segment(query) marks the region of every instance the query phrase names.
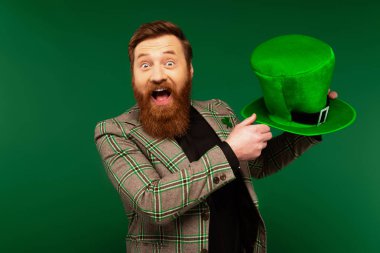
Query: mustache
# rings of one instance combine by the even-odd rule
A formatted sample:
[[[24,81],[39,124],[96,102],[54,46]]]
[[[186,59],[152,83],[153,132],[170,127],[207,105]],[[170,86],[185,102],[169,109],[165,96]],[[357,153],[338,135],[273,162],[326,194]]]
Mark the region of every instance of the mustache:
[[[166,81],[159,84],[151,83],[147,84],[149,85],[148,89],[148,93],[151,94],[152,94],[152,92],[158,89],[167,89],[170,93],[174,92],[173,85],[168,82],[167,83]]]

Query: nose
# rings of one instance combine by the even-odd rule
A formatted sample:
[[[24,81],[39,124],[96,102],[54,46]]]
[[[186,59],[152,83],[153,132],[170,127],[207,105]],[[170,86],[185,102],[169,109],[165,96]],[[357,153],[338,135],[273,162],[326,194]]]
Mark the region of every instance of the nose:
[[[167,77],[165,71],[160,67],[162,66],[157,66],[152,69],[152,73],[150,79],[151,82],[155,84],[159,84],[165,81],[166,81]]]

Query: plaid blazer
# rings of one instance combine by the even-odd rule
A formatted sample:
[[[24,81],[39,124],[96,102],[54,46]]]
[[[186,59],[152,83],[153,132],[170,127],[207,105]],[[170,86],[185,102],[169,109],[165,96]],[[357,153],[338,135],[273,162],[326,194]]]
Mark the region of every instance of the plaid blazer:
[[[95,128],[95,141],[105,169],[113,185],[119,194],[129,221],[129,228],[126,238],[126,248],[128,253],[137,252],[177,253],[208,252],[209,207],[206,201],[207,196],[236,178],[222,150],[217,145],[210,149],[198,160],[190,163],[180,146],[172,139],[155,139],[148,135],[143,129],[139,120],[139,109],[136,105],[117,117],[98,122]],[[240,161],[240,167],[245,185],[256,208],[259,224],[257,236],[253,252],[258,253],[266,253],[266,229],[258,208],[258,200],[251,181],[252,177],[261,178],[276,172],[303,153],[308,148],[318,142],[314,138],[285,133],[271,139],[259,158],[251,161]],[[226,139],[234,126],[238,123],[238,119],[230,107],[224,102],[218,99],[214,99],[207,101],[198,101],[192,100],[191,104],[197,109],[215,131],[222,141]],[[224,124],[226,117],[230,119],[231,124]]]

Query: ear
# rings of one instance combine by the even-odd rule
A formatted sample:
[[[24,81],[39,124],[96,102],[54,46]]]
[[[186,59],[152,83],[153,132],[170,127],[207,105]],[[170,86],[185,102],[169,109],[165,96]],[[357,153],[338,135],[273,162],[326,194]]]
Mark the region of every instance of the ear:
[[[193,78],[193,75],[194,71],[192,63],[190,63],[190,68],[191,78]]]

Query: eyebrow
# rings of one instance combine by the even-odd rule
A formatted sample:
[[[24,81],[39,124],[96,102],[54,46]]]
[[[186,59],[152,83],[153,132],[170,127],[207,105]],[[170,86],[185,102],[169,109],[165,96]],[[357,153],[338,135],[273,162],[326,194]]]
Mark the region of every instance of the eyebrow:
[[[173,50],[169,50],[162,53],[165,54],[171,54],[176,55],[176,54]]]
[[[175,51],[171,50],[167,50],[169,51],[164,51],[163,54],[169,54],[176,55]],[[144,56],[148,56],[150,54],[142,53],[138,55],[137,59],[139,59],[139,58]]]

